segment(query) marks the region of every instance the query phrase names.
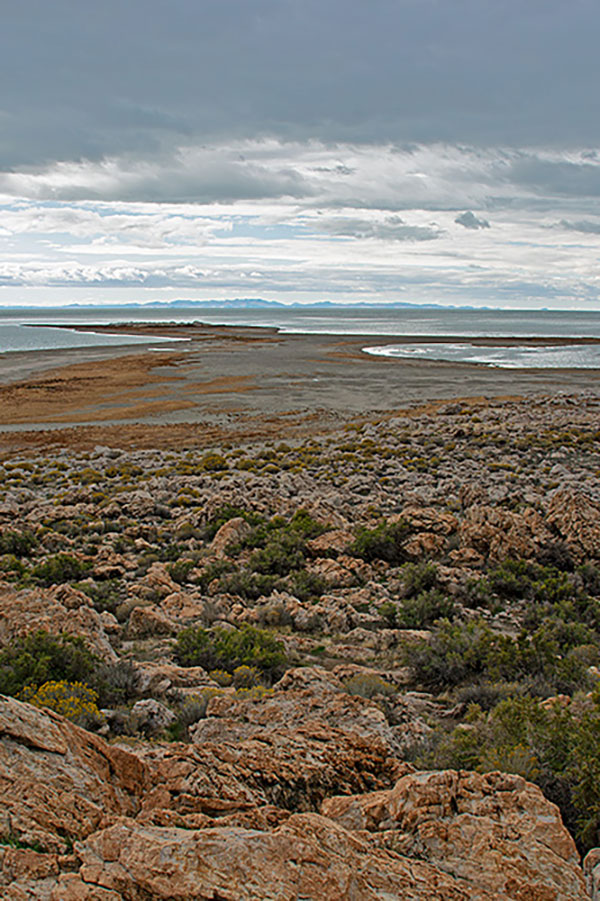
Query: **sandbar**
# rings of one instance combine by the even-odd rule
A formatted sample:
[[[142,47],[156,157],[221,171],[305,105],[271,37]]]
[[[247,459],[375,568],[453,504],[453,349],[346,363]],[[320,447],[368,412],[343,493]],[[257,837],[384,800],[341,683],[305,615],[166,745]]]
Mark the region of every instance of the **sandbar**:
[[[535,338],[489,339],[454,336],[441,339],[424,336],[289,334],[270,328],[172,324],[136,324],[78,327],[83,330],[148,336],[149,344],[8,353],[0,356],[0,447],[61,441],[86,445],[120,437],[123,444],[190,441],[193,446],[234,436],[234,440],[325,430],[362,416],[373,417],[462,397],[483,403],[492,398],[563,393],[600,394],[600,369],[500,369],[478,364],[418,360],[369,355],[362,348],[389,343],[470,343],[478,346],[521,344],[546,345],[598,343],[592,339]],[[185,342],[150,344],[153,336],[185,338]]]

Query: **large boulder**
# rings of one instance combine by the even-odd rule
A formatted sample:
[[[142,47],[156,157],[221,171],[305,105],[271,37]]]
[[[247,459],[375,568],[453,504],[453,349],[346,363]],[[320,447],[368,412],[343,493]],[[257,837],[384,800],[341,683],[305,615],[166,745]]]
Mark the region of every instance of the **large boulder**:
[[[19,842],[55,852],[64,852],[71,841],[84,837],[109,823],[117,816],[134,814],[139,808],[139,795],[147,785],[146,768],[139,758],[121,749],[113,747],[100,738],[69,722],[59,715],[10,698],[0,698],[0,785],[2,796],[0,808],[0,835],[14,835]]]
[[[574,842],[562,823],[558,808],[546,800],[540,790],[519,776],[500,773],[477,774],[467,772],[443,771],[406,774],[391,790],[355,797],[328,798],[322,805],[322,814],[348,829],[377,836],[379,845],[411,858],[423,859],[467,888],[469,898],[509,898],[542,901],[588,897]]]
[[[218,558],[225,557],[228,546],[238,544],[246,538],[251,533],[251,527],[245,519],[241,517],[236,517],[222,524],[213,539],[210,548],[211,553]]]
[[[234,716],[211,717],[223,723],[222,739],[194,745],[137,743],[135,754],[110,745],[54,714],[11,699],[0,699],[0,780],[3,802],[0,812],[0,833],[11,839],[0,848],[0,895],[8,901],[211,901],[293,901],[297,898],[436,901],[582,901],[589,898],[572,840],[561,823],[557,809],[536,788],[517,776],[449,772],[416,774],[396,761],[396,776],[376,719],[367,738],[369,711],[354,708],[355,731],[346,719],[344,693],[338,677],[315,668],[288,674],[272,697],[280,696],[267,719],[257,709],[249,724],[251,736],[239,738],[249,706]],[[220,712],[234,713],[222,700]],[[318,721],[318,698],[325,711]],[[369,783],[378,790],[363,793]]]
[[[493,563],[509,558],[530,558],[536,556],[540,547],[552,540],[553,535],[539,513],[532,508],[526,508],[523,513],[517,513],[497,507],[485,505],[474,505],[468,509],[460,525],[460,550],[476,551],[480,558]]]
[[[155,899],[211,901],[264,901],[274,898],[290,901],[301,898],[337,901],[342,898],[381,901],[395,898],[416,901],[585,901],[589,898],[574,849],[554,809],[537,790],[517,777],[483,777],[451,772],[440,774],[434,786],[431,774],[403,778],[392,791],[365,799],[363,806],[368,813],[352,815],[352,807],[361,807],[360,799],[333,799],[325,806],[331,817],[311,812],[296,814],[272,829],[251,829],[230,825],[191,829],[151,826],[126,817],[75,846],[81,869],[60,877],[51,901],[87,899]],[[394,794],[391,812],[385,800]]]
[[[600,505],[584,494],[570,489],[563,489],[555,492],[552,497],[548,506],[546,518],[547,523],[556,531],[561,539],[565,541],[574,559],[578,562],[582,562],[588,557],[596,558],[600,557]]]
[[[116,655],[109,641],[103,616],[85,602],[91,603],[85,595],[72,589],[68,586],[59,586],[58,588],[48,589],[37,588],[18,591],[5,587],[0,591],[0,648],[37,630],[43,630],[53,634],[65,632],[82,637],[90,649],[107,661],[116,661]]]

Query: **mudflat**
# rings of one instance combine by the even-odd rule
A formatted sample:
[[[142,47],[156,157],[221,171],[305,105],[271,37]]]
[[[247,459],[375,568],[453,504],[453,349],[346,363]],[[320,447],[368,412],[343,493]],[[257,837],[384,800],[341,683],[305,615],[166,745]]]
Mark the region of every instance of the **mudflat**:
[[[283,429],[290,433],[328,429],[347,419],[380,415],[415,405],[446,401],[450,398],[495,398],[540,394],[600,392],[600,370],[554,369],[499,369],[481,365],[381,357],[365,353],[363,348],[392,342],[470,342],[474,344],[511,344],[510,339],[403,337],[281,334],[270,328],[211,326],[199,324],[135,324],[115,326],[90,327],[86,330],[147,336],[149,344],[4,354],[0,359],[0,424],[2,445],[40,444],[50,439],[48,432],[88,426],[86,439],[77,428],[77,441],[96,443],[117,432],[123,442],[178,443],[185,438],[195,444],[215,441],[227,433],[241,439],[264,432],[266,437]],[[516,339],[513,344],[582,343],[559,339]],[[155,336],[186,339],[170,345],[150,343]]]

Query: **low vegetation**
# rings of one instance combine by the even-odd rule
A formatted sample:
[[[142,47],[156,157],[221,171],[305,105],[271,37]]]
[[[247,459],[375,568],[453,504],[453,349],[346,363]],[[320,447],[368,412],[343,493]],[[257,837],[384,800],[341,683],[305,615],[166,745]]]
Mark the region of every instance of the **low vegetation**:
[[[238,629],[227,630],[220,628],[210,630],[192,627],[182,630],[178,636],[174,651],[175,660],[182,666],[201,666],[207,670],[223,670],[231,675],[240,667],[253,667],[266,678],[271,680],[282,674],[286,664],[286,656],[282,642],[278,640],[269,632],[247,625],[243,625]]]
[[[541,405],[536,428],[527,422],[533,403],[513,421],[511,409],[488,402],[473,407],[461,402],[455,411],[357,422],[327,436],[207,450],[79,452],[0,463],[0,496],[9,506],[0,535],[0,575],[8,593],[22,590],[64,605],[81,622],[99,622],[119,659],[102,661],[84,638],[38,630],[0,647],[0,692],[62,714],[78,724],[138,740],[149,735],[132,711],[135,701],[157,697],[174,720],[151,738],[188,741],[216,695],[260,702],[280,690],[273,687],[289,666],[318,666],[334,672],[347,693],[373,707],[404,742],[414,718],[419,719],[418,739],[406,738],[406,755],[423,766],[516,772],[535,782],[559,807],[581,850],[600,842],[600,565],[593,546],[594,520],[576,530],[547,514],[564,469],[578,473],[584,496],[597,504],[600,467],[600,430],[582,420],[598,411],[558,404],[551,417]],[[212,544],[220,528],[234,519],[229,546]],[[172,667],[203,667],[196,687]],[[359,706],[340,691],[341,703]]]

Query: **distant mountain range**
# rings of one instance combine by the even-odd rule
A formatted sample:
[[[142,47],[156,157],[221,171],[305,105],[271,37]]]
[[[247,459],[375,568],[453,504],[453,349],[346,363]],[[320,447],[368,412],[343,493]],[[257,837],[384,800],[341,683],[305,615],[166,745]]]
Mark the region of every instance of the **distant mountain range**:
[[[289,304],[257,298],[235,298],[237,299],[196,301],[183,299],[173,301],[137,302],[118,304],[70,304],[59,307],[39,307],[35,306],[19,307],[0,306],[4,310],[37,310],[62,309],[66,310],[159,309],[289,309],[297,310],[310,309],[379,309],[383,310],[396,309],[425,309],[492,310],[492,307],[481,307],[448,305],[427,303],[394,302],[386,303],[376,302],[336,303],[329,301],[310,303],[295,303]]]

